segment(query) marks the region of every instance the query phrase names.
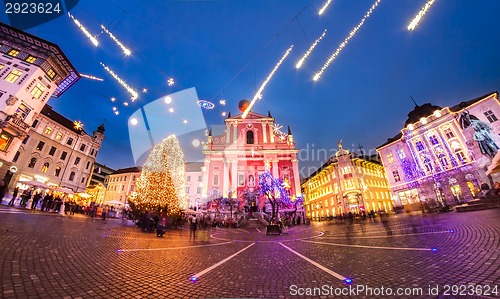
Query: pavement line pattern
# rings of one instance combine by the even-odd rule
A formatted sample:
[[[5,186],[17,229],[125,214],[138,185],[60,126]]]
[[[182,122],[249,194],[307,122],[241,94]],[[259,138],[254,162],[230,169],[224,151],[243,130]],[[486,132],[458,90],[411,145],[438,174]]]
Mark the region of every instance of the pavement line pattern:
[[[364,248],[379,249],[398,250],[419,251],[433,251],[433,249],[429,248],[414,248],[394,247],[386,247],[376,246],[356,245],[343,244],[335,243],[320,242],[314,241],[301,240],[299,241],[317,244],[329,245],[332,246],[351,247]]]
[[[219,262],[195,274],[191,277],[191,280],[196,280],[200,278],[203,275],[207,273],[221,265],[226,262],[230,260],[242,252],[246,250],[252,246],[256,244],[254,243],[253,243],[249,245],[235,253]]]
[[[247,231],[239,228],[236,228],[236,230],[246,233],[251,233]]]
[[[277,244],[279,244],[291,252],[295,254],[313,265],[324,271],[338,279],[342,281],[346,280],[346,277],[343,276],[335,272],[316,262],[308,258],[297,252],[280,242]]]
[[[260,233],[261,232],[257,227],[256,230]]]
[[[133,249],[118,249],[118,252],[124,252],[143,251],[153,251],[172,250],[185,249],[194,248],[205,247],[218,246],[233,243],[231,242],[222,242],[224,243],[208,244],[203,245],[183,246],[176,247],[158,248],[153,248]]]
[[[342,237],[344,238],[338,237],[325,237],[322,239],[344,239],[348,238],[353,239],[367,239],[382,238],[401,237],[419,235],[435,234],[450,233],[450,232],[448,229],[447,231],[429,232],[420,233],[404,234],[385,235],[379,236],[372,236],[352,237]]]

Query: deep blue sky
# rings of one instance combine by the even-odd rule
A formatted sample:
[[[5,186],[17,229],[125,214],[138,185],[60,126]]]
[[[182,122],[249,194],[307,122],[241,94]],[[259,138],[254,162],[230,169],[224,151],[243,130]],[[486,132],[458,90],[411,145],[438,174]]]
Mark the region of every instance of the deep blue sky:
[[[294,43],[294,49],[264,91],[264,98],[256,104],[253,111],[266,114],[269,109],[279,124],[291,126],[298,148],[336,148],[337,139],[344,139],[344,147],[361,144],[367,149],[375,148],[400,131],[412,106],[410,94],[420,103],[428,102],[445,107],[494,91],[500,88],[499,21],[500,1],[437,0],[414,32],[406,31],[406,25],[427,1],[405,0],[383,0],[356,35],[316,83],[311,78],[370,7],[374,1],[334,0],[322,17],[316,14],[326,0],[157,1],[82,0],[71,12],[94,34],[101,32],[100,24],[107,26],[134,54],[125,58],[120,49],[102,32],[98,37],[101,46],[95,48],[66,15],[27,31],[60,45],[79,72],[105,78],[103,83],[83,78],[59,99],[50,99],[49,104],[68,118],[81,120],[90,132],[105,119],[106,139],[97,161],[115,168],[134,165],[128,137],[128,118],[139,107],[164,95],[195,86],[199,98],[217,101],[224,97],[227,101],[226,107],[217,106],[206,114],[208,124],[223,124],[221,112],[225,110],[238,113],[237,103],[242,99],[252,98],[258,87],[287,48]],[[140,90],[148,88],[148,94],[141,93],[138,101],[128,107],[110,101],[111,96],[124,101],[130,96],[98,65],[101,60],[132,86]],[[296,61],[326,27],[329,32],[300,70],[294,68]],[[311,165],[320,165],[325,157],[302,153]],[[168,87],[165,74],[175,79],[176,85]],[[111,106],[119,107],[120,116],[113,115]],[[216,95],[227,84],[223,94]],[[0,21],[7,22],[3,14]],[[301,11],[300,17],[291,21]],[[229,81],[241,71],[234,81]]]

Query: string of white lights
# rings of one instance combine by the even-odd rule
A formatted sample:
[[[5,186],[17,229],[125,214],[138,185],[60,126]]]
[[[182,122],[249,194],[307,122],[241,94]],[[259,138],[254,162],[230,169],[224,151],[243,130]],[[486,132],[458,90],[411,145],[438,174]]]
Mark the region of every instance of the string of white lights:
[[[429,0],[425,5],[413,19],[410,23],[407,28],[409,30],[414,30],[418,25],[421,19],[434,2],[436,0]]]
[[[91,75],[81,74],[80,72],[80,76],[81,76],[88,79],[99,81],[105,81],[101,78],[99,78]]]
[[[376,1],[366,13],[362,19],[358,24],[358,25],[353,28],[349,34],[339,46],[336,50],[327,60],[324,64],[322,68],[314,75],[313,80],[316,81],[320,78],[323,73],[336,58],[342,50],[348,43],[349,41],[357,32],[362,26],[367,18],[368,18],[381,1],[382,0],[376,0]]]
[[[129,49],[114,36],[105,26],[101,25],[101,27],[105,33],[107,33],[110,37],[122,50],[126,56],[132,55],[131,54],[131,50]]]
[[[326,9],[330,4],[333,1],[331,0],[327,0],[327,1],[321,9],[319,10],[318,15],[322,15]]]
[[[321,40],[325,35],[327,30],[325,29],[321,36],[317,38],[306,52],[301,59],[297,62],[296,67],[297,69],[300,68],[309,55],[311,54],[313,50],[316,46]]]
[[[99,43],[97,39],[93,36],[90,33],[75,17],[68,12],[68,15],[74,22],[79,28],[90,40],[93,44],[97,47]]]
[[[118,81],[132,96],[131,99],[133,103],[138,97],[138,95],[137,91],[132,88],[123,80],[108,67],[104,64],[101,61],[100,63],[106,71]]]
[[[252,100],[248,106],[245,110],[242,115],[242,118],[246,118],[246,117],[255,103],[258,98],[259,100],[262,96],[262,92],[279,67],[290,53],[293,47],[293,45],[291,45],[286,51],[285,53],[278,62],[262,84],[254,96]]]

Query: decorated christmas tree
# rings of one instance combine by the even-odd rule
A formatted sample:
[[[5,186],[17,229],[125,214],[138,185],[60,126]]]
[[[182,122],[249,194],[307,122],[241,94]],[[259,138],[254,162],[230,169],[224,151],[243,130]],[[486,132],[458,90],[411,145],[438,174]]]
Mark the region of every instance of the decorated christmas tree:
[[[177,139],[173,134],[154,146],[145,163],[142,169],[141,176],[137,179],[136,186],[136,196],[129,199],[131,206],[137,210],[153,210],[166,213],[168,215],[175,215],[186,207],[185,181],[184,177],[185,169],[184,155]]]
[[[270,203],[272,207],[272,220],[275,221],[278,213],[279,206],[283,204],[286,205],[291,203],[287,192],[286,187],[282,179],[273,177],[271,173],[267,170],[259,176],[259,187],[261,194],[266,196]]]

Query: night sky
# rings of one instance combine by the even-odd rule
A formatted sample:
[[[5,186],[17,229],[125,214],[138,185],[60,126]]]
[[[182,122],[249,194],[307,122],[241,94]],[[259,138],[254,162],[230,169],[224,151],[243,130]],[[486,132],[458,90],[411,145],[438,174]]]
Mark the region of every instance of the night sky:
[[[319,80],[314,83],[313,76],[372,5],[373,1],[334,0],[322,16],[317,13],[326,0],[288,0],[166,1],[84,0],[70,12],[93,34],[98,34],[99,46],[94,47],[67,15],[28,30],[28,32],[58,44],[79,72],[103,78],[104,82],[82,79],[59,99],[49,100],[54,109],[72,120],[82,120],[86,132],[91,132],[104,120],[106,129],[106,138],[97,160],[113,168],[134,166],[128,131],[129,117],[139,108],[166,95],[194,87],[199,98],[213,101],[216,105],[214,109],[204,113],[207,125],[219,125],[223,123],[222,111],[230,111],[233,116],[238,113],[238,102],[243,99],[250,99],[288,47],[293,44],[293,50],[271,80],[253,110],[266,115],[269,109],[279,125],[290,125],[298,148],[310,150],[301,154],[303,174],[310,172],[305,167],[321,165],[326,158],[322,153],[318,158],[316,149],[325,149],[332,154],[338,140],[343,139],[344,148],[357,148],[360,143],[366,150],[377,147],[399,132],[413,106],[410,95],[420,104],[428,102],[445,107],[497,90],[500,86],[500,24],[498,20],[500,1],[480,1],[436,0],[414,32],[405,28],[426,2],[413,0],[383,0]],[[122,104],[131,97],[98,63],[103,62],[140,93],[139,99],[127,107]],[[295,69],[295,63],[326,28],[328,32],[301,69]],[[99,27],[104,25],[124,44],[132,50],[132,56],[125,57],[120,49]],[[168,77],[174,78],[175,85],[167,86]],[[112,113],[113,105],[121,113],[117,116]],[[8,23],[6,16],[2,13],[0,21]],[[227,102],[225,107],[218,103],[222,98]],[[165,112],[165,119],[173,115]],[[110,97],[118,100],[112,104]]]

